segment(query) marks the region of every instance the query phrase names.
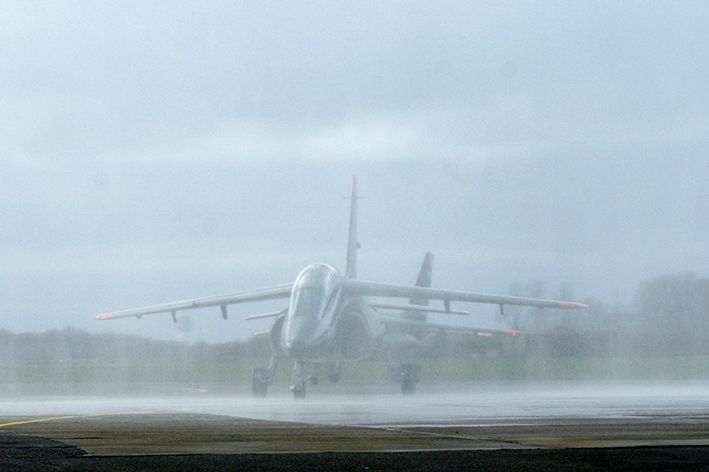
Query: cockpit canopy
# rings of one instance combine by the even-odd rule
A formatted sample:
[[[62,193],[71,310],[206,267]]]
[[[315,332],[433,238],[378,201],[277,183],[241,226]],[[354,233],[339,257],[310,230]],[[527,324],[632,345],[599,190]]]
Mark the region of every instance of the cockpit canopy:
[[[293,318],[300,317],[317,318],[321,317],[330,306],[335,299],[341,276],[335,268],[326,264],[315,264],[305,268],[299,275],[295,282],[291,298],[288,317]]]

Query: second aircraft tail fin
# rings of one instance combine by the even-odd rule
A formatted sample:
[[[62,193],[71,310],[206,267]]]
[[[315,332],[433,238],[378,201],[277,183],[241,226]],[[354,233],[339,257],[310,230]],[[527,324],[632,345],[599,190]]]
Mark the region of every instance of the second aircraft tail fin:
[[[433,254],[427,252],[422,263],[418,276],[416,280],[415,286],[420,287],[431,287]],[[402,313],[405,318],[420,320],[424,320],[427,318],[426,313],[413,311],[414,310],[407,310]],[[427,306],[429,303],[429,299],[418,297],[411,297],[409,301],[409,305],[414,305]]]

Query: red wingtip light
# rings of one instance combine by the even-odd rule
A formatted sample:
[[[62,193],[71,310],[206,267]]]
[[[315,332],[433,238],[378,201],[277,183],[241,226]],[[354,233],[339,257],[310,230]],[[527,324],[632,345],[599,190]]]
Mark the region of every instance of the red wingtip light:
[[[112,313],[103,313],[96,316],[97,321],[98,320],[108,320],[112,318]]]
[[[572,302],[559,302],[559,308],[562,309],[577,309],[588,308],[588,305]]]

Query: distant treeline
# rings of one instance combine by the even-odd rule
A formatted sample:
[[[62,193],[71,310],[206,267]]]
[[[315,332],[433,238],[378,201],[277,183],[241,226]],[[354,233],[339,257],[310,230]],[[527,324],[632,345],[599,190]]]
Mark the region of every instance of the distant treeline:
[[[91,334],[78,328],[68,327],[60,330],[52,330],[40,333],[13,333],[7,330],[0,330],[0,360],[5,361],[30,362],[91,361],[110,363],[115,362],[162,362],[192,364],[210,361],[229,361],[244,357],[265,356],[268,350],[266,339],[259,338],[244,342],[216,344],[201,343],[193,344],[179,341],[159,340],[134,335],[116,334]]]
[[[680,355],[709,355],[709,279],[689,273],[682,274],[657,277],[640,284],[630,305],[610,305],[602,300],[591,298],[582,300],[590,306],[587,310],[568,312],[521,310],[514,311],[506,322],[509,327],[526,330],[536,334],[525,337],[524,353],[537,352],[557,356]],[[513,294],[537,297],[554,297],[564,299],[574,299],[572,290],[566,285],[557,292],[547,292],[541,283],[537,282],[522,288],[518,285],[512,287]]]

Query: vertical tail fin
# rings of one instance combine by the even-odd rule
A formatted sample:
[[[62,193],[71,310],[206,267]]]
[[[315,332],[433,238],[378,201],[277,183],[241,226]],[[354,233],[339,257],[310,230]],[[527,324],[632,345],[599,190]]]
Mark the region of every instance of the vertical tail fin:
[[[422,263],[415,285],[419,287],[431,287],[433,254],[427,252]],[[429,305],[429,299],[417,298],[415,297],[410,299],[410,304],[415,305]]]
[[[353,176],[351,197],[347,197],[351,200],[350,205],[350,209],[349,228],[347,249],[346,270],[345,274],[347,278],[353,279],[357,277],[357,249],[359,248],[359,244],[357,240],[357,185],[356,176]]]
[[[427,252],[422,263],[415,285],[419,287],[431,287],[433,254]],[[411,311],[403,311],[402,314],[404,318],[419,320],[426,320],[427,316],[426,313]],[[429,305],[429,299],[424,298],[412,297],[409,302],[412,305],[418,305],[425,306]]]

